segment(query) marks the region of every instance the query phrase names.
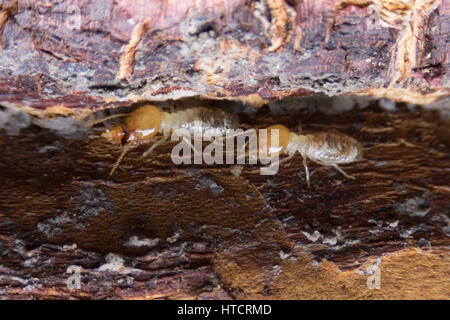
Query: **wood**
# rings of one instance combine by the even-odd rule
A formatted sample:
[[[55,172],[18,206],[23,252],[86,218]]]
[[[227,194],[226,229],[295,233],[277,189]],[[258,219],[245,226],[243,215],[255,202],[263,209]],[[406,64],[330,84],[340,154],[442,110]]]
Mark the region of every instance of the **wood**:
[[[33,114],[74,114],[81,117],[93,110],[131,104],[137,101],[179,99],[193,96],[241,101],[256,106],[284,97],[311,95],[321,93],[331,96],[346,93],[382,97],[419,104],[433,103],[448,95],[450,8],[448,1],[428,0],[322,0],[318,1],[282,0],[223,0],[147,1],[107,0],[99,2],[60,1],[57,6],[45,1],[22,1],[2,0],[0,23],[1,43],[0,76],[0,103],[20,107]]]
[[[319,0],[227,0],[77,1],[0,0],[0,285],[0,299],[430,299],[450,299],[449,254],[450,143],[449,120],[441,117],[449,107],[449,53],[450,8],[448,0]],[[364,160],[342,168],[357,179],[349,181],[333,170],[310,163],[312,189],[306,188],[301,158],[297,155],[274,177],[261,176],[257,167],[191,165],[175,166],[170,160],[171,143],[161,144],[149,158],[138,159],[148,146],[130,151],[113,177],[107,175],[122,150],[100,136],[111,121],[87,131],[82,125],[103,116],[127,112],[149,101],[166,110],[183,106],[208,105],[236,111],[244,128],[261,128],[278,123],[306,133],[334,129],[352,136],[364,145]],[[67,285],[69,266],[81,267],[81,289],[70,290]],[[367,288],[378,266],[381,276],[381,289]],[[393,104],[377,98],[390,98],[400,103]]]
[[[357,180],[347,180],[333,170],[310,163],[312,188],[307,190],[300,156],[296,156],[275,176],[261,176],[254,166],[245,166],[241,172],[231,165],[196,165],[174,166],[170,160],[171,143],[162,144],[148,159],[138,160],[148,146],[130,151],[113,177],[107,174],[122,150],[101,137],[102,125],[81,139],[65,138],[35,125],[22,130],[18,136],[8,136],[2,132],[0,140],[2,147],[0,174],[1,293],[4,298],[185,298],[191,299],[270,298],[356,299],[373,298],[402,299],[406,298],[449,299],[448,221],[449,177],[449,145],[448,124],[435,113],[418,109],[409,110],[404,104],[397,112],[389,113],[374,105],[366,109],[349,111],[338,115],[302,112],[276,116],[265,107],[260,109],[254,118],[239,114],[243,126],[256,127],[282,122],[295,131],[300,118],[304,133],[335,129],[354,137],[363,144],[365,153],[362,161],[343,168]],[[82,266],[82,289],[70,291],[65,284],[69,265]],[[378,264],[381,271],[381,290],[369,290],[366,285],[369,267]]]

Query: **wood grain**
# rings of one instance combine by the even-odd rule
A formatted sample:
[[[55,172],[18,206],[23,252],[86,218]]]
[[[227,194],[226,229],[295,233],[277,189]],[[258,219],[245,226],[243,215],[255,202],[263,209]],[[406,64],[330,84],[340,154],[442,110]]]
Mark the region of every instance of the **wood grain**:
[[[1,21],[0,102],[12,104],[34,114],[67,114],[84,115],[93,110],[131,104],[143,100],[168,100],[193,96],[241,101],[257,106],[284,97],[324,94],[332,96],[348,93],[380,97],[421,104],[433,103],[448,95],[450,8],[448,1],[426,0],[415,1],[357,0],[284,1],[280,0],[196,0],[174,1],[169,0],[80,2],[72,0],[59,1],[57,5],[47,1],[2,1]]]
[[[122,149],[101,137],[102,125],[90,131],[80,139],[66,138],[56,132],[33,125],[12,136],[0,131],[0,292],[1,298],[73,298],[90,299],[145,298],[230,299],[234,298],[295,299],[302,298],[325,299],[449,299],[449,198],[450,139],[447,120],[442,120],[438,113],[400,105],[394,112],[387,112],[374,104],[367,108],[331,115],[315,112],[285,110],[276,114],[264,106],[253,115],[238,113],[243,126],[258,127],[281,123],[296,131],[300,122],[305,133],[334,129],[356,138],[364,146],[364,159],[343,168],[357,180],[347,180],[331,169],[310,163],[312,189],[307,189],[300,157],[296,156],[274,176],[261,176],[255,166],[245,166],[239,176],[232,165],[173,165],[170,160],[171,143],[164,144],[149,158],[139,159],[146,146],[129,152],[113,177],[107,175]],[[71,291],[66,286],[69,265],[82,266],[82,288]],[[381,270],[381,290],[371,290],[365,285],[375,264]]]

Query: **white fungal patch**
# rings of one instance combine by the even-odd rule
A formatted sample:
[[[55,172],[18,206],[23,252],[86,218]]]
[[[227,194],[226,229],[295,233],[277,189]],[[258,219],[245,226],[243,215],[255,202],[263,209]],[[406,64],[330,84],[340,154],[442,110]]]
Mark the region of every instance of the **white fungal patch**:
[[[394,207],[398,213],[403,214],[409,215],[411,217],[423,217],[427,215],[430,211],[431,209],[428,200],[424,197],[413,197],[415,198],[410,198],[405,201],[401,203],[394,204]]]
[[[290,253],[286,253],[282,250],[281,249],[279,253],[280,259],[284,260],[290,257],[291,255]]]
[[[383,98],[378,101],[379,106],[385,110],[386,111],[393,112],[397,110],[397,105],[395,101]]]
[[[32,121],[33,124],[43,128],[49,129],[55,133],[66,138],[75,139],[83,139],[87,133],[86,129],[81,122],[73,119],[69,117],[57,117],[53,119],[45,118],[34,118]]]
[[[396,221],[389,224],[389,227],[394,228],[396,228],[399,224],[399,220]]]
[[[5,108],[2,110],[0,110],[0,129],[4,129],[7,133],[9,135],[15,136],[19,134],[20,130],[27,127],[31,124],[31,117],[25,112],[15,108]]]
[[[312,234],[311,234],[307,232],[301,232],[304,234],[306,238],[312,242],[315,242],[319,240],[322,236],[317,230]]]
[[[324,237],[322,241],[323,244],[327,244],[333,246],[337,244],[338,238],[337,236],[333,236],[331,237]]]
[[[437,101],[433,103],[427,104],[422,105],[421,107],[425,109],[432,110],[437,110],[440,114],[442,118],[446,119],[450,119],[450,96],[445,98]]]
[[[337,251],[342,249],[346,247],[350,247],[361,242],[358,239],[354,240],[349,239],[349,240],[345,239],[341,231],[341,227],[336,228],[338,229],[333,229],[332,232],[333,234],[329,235],[321,234],[319,231],[315,230],[312,234],[306,231],[302,231],[303,235],[310,241],[314,243],[314,245],[320,244],[326,246],[330,249]]]
[[[159,238],[147,239],[149,238],[140,239],[135,235],[136,236],[131,236],[123,245],[126,247],[154,247],[158,245],[160,241],[160,239]]]
[[[127,274],[133,272],[138,272],[141,270],[124,266],[124,259],[120,256],[116,254],[112,253],[110,253],[105,257],[106,263],[100,266],[97,270],[101,272],[113,272],[123,274]]]
[[[433,227],[429,225],[422,223],[421,224],[415,225],[408,229],[404,229],[400,231],[399,230],[399,234],[400,238],[407,239],[418,231],[427,232],[433,229]]]
[[[180,237],[183,232],[184,231],[180,229],[178,230],[170,237],[166,238],[167,242],[171,243],[175,243]]]
[[[196,183],[195,190],[203,191],[204,190],[209,190],[213,195],[217,196],[221,193],[224,192],[224,188],[220,185],[215,182],[211,177],[202,175],[200,172],[195,172]]]
[[[50,145],[46,145],[48,146],[41,147],[38,152],[41,153],[45,153],[49,151],[56,150],[58,150],[58,147]]]
[[[357,269],[356,272],[361,275],[371,275],[375,273],[380,264],[382,260],[382,258],[380,257],[378,257],[374,264],[370,265],[366,268],[366,270]]]

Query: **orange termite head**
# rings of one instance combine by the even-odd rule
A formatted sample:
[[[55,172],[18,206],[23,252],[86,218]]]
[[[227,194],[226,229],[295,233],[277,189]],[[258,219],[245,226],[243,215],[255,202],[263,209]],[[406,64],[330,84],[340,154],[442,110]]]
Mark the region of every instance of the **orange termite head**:
[[[266,155],[270,157],[281,154],[285,151],[287,146],[288,146],[290,137],[290,133],[288,128],[280,124],[270,126],[266,129],[267,131],[267,135],[266,140],[259,136],[258,143],[258,150],[262,155]]]
[[[116,124],[111,131],[111,142],[114,144],[121,144],[123,139],[125,135],[125,129],[122,124]]]
[[[111,131],[111,139],[112,143],[117,144],[137,143],[147,141],[157,134],[161,126],[162,118],[162,113],[156,106],[150,105],[145,105],[135,110],[128,115],[124,122],[116,125]]]

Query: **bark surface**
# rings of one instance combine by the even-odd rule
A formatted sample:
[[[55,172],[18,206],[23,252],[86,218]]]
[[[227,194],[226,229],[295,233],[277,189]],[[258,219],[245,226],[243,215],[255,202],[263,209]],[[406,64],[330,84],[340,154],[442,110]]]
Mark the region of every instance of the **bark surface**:
[[[349,93],[390,98],[420,104],[428,104],[448,95],[450,12],[449,1],[427,0],[323,0],[317,1],[283,0],[133,1],[60,1],[2,0],[0,15],[1,52],[0,61],[0,103],[18,106],[33,114],[79,114],[93,109],[106,108],[144,100],[164,100],[195,96],[219,99],[236,99],[257,106],[286,96],[300,96],[321,93],[332,96]]]

